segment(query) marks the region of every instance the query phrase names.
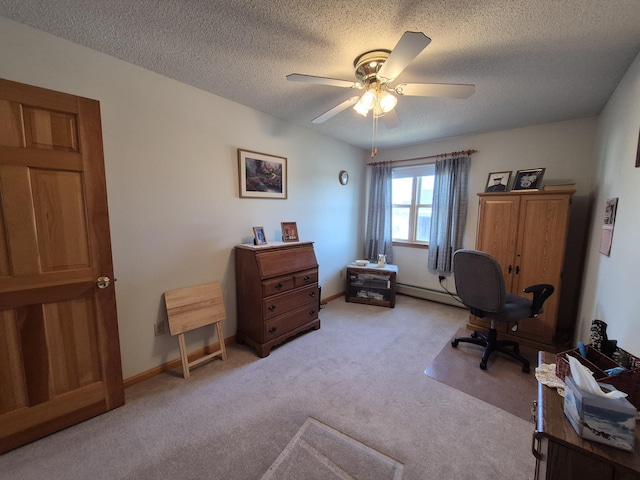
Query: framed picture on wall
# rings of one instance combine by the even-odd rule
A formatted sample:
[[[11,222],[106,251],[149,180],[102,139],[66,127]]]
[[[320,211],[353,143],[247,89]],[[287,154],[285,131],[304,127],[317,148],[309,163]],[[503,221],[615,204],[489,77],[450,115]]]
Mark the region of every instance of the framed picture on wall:
[[[287,159],[283,157],[245,150],[238,149],[239,175],[239,193],[241,198],[264,198],[287,199]]]
[[[257,245],[262,245],[267,244],[266,237],[264,232],[264,228],[260,226],[261,227],[253,227],[254,237],[254,244]]]
[[[485,192],[503,192],[508,190],[509,183],[512,172],[510,171],[506,171],[504,172],[495,172],[489,173],[487,183],[485,188]]]
[[[514,184],[512,190],[538,190],[541,184],[545,168],[535,168],[537,169],[521,170],[517,171]]]
[[[299,241],[297,226],[295,222],[281,222],[282,234],[282,240],[285,242],[294,242]]]

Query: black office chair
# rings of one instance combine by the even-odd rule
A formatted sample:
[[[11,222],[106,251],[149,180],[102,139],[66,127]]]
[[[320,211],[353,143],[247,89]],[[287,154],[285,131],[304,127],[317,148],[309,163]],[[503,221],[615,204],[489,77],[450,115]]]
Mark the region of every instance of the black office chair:
[[[486,370],[488,360],[493,351],[499,351],[523,363],[522,371],[526,373],[530,371],[530,362],[519,354],[518,342],[506,340],[498,340],[494,322],[515,322],[536,316],[542,312],[542,306],[545,301],[554,291],[554,287],[547,284],[537,284],[524,289],[523,293],[533,293],[533,299],[517,296],[506,292],[501,265],[490,255],[482,251],[462,249],[454,252],[453,263],[457,294],[462,302],[475,316],[492,320],[488,334],[476,331],[469,337],[463,337],[452,339],[452,346],[457,347],[458,343],[463,342],[475,344],[485,347],[480,364],[481,369]]]

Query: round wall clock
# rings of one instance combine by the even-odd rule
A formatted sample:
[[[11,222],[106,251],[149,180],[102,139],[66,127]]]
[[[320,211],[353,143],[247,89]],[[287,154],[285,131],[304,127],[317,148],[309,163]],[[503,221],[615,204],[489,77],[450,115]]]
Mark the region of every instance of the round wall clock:
[[[343,170],[339,172],[339,180],[342,185],[346,185],[348,183],[349,179],[349,175],[347,171]]]

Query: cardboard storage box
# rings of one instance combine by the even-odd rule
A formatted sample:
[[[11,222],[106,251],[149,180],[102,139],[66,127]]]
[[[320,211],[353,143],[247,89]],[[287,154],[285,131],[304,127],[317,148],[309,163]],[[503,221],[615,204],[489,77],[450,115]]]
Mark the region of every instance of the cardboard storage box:
[[[636,420],[636,408],[625,398],[612,399],[599,396],[579,389],[571,376],[566,376],[565,384],[564,412],[576,432],[583,438],[632,452],[634,447]],[[606,391],[616,390],[611,386],[606,384],[598,383]]]

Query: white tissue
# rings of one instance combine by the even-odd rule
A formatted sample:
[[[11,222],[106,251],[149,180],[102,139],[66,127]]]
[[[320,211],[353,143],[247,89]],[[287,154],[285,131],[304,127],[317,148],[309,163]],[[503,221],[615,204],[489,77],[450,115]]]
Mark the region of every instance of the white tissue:
[[[626,393],[616,390],[605,393],[598,384],[590,371],[575,358],[569,355],[568,357],[572,376],[576,386],[582,390],[595,395],[612,399],[623,398],[627,396]]]

